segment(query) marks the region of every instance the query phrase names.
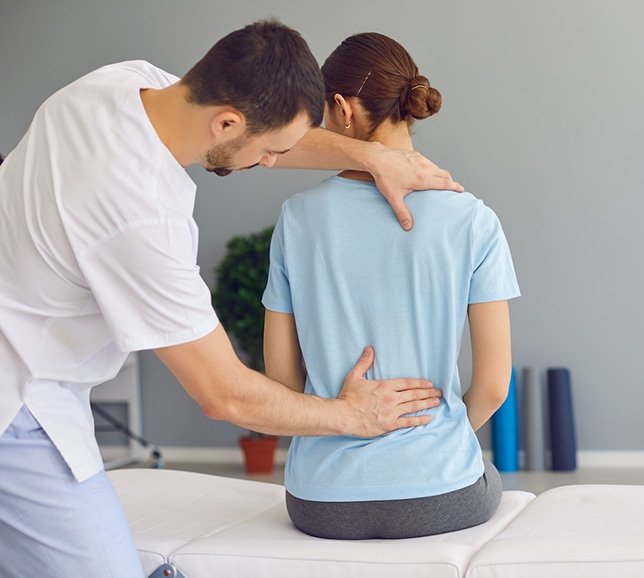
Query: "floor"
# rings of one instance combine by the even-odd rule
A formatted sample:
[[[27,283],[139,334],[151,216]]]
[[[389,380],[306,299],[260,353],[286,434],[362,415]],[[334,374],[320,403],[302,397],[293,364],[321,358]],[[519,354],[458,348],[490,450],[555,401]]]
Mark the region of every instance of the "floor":
[[[505,490],[522,490],[538,494],[554,487],[577,484],[609,484],[644,485],[644,468],[587,468],[569,472],[531,472],[523,471],[501,474]],[[284,473],[283,466],[276,466],[272,474],[258,474],[248,475],[241,464],[185,463],[176,463],[170,462],[165,465],[166,469],[190,471],[227,477],[247,479],[279,484],[284,484]],[[142,467],[141,463],[134,467]]]

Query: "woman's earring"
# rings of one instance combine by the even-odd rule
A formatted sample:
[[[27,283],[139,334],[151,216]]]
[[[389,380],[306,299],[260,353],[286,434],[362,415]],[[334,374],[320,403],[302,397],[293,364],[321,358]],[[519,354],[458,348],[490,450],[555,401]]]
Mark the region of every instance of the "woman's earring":
[[[345,125],[345,129],[349,129],[351,125],[350,122],[349,123]]]

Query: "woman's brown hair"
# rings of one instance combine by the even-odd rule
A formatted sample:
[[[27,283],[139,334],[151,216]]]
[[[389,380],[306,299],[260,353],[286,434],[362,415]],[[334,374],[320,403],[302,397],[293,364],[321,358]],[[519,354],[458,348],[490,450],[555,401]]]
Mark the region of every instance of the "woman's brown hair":
[[[419,75],[418,68],[405,48],[389,37],[376,33],[364,33],[354,35],[344,40],[331,54],[326,60],[321,69],[325,84],[326,100],[330,108],[334,106],[334,94],[339,94],[345,97],[358,97],[367,113],[373,131],[383,122],[388,119],[395,123],[405,121],[411,124],[414,119],[423,119],[435,114],[440,110],[442,99],[439,91],[430,86],[429,80],[424,76]]]

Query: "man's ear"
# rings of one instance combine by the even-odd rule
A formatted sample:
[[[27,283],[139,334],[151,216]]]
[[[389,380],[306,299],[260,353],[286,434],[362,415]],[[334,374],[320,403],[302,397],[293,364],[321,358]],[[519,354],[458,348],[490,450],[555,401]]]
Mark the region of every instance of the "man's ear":
[[[223,142],[236,137],[244,133],[246,128],[245,118],[243,114],[233,107],[227,106],[216,107],[211,118],[210,126],[213,137],[219,142]]]

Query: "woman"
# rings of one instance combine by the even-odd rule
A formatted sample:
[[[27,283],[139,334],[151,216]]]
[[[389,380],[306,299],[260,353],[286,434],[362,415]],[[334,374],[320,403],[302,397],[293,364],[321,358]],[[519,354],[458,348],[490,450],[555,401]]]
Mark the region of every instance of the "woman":
[[[327,398],[336,398],[353,360],[367,344],[374,345],[376,356],[369,379],[401,374],[429,379],[443,393],[428,425],[398,431],[374,439],[294,437],[288,456],[285,481],[289,514],[297,528],[316,536],[339,539],[402,538],[435,534],[471,527],[487,521],[497,509],[502,491],[499,474],[491,463],[484,462],[475,431],[488,420],[507,396],[511,370],[510,326],[507,300],[520,295],[503,230],[493,212],[471,194],[437,191],[413,193],[406,198],[417,223],[411,232],[402,231],[368,174],[348,170],[285,202],[272,242],[269,279],[263,300],[266,309],[265,358],[268,375],[294,389]],[[370,33],[349,37],[329,56],[322,68],[326,89],[325,128],[357,139],[377,141],[391,147],[413,150],[410,129],[413,120],[427,118],[440,110],[441,96],[420,73],[405,48],[386,36]],[[466,316],[470,324],[473,362],[472,383],[463,396],[456,363]]]

